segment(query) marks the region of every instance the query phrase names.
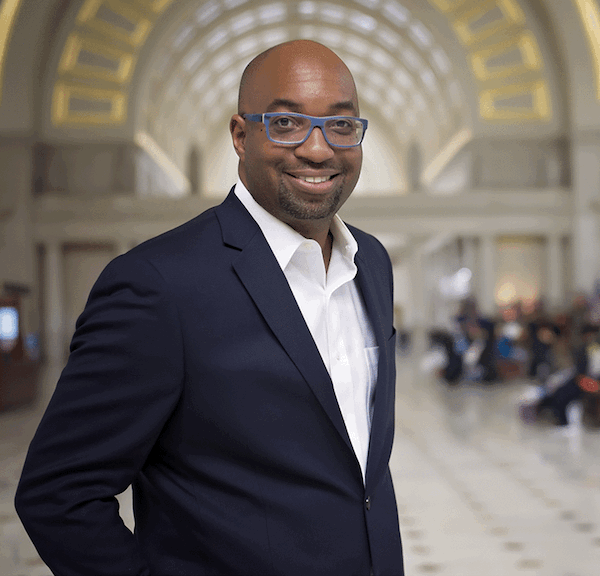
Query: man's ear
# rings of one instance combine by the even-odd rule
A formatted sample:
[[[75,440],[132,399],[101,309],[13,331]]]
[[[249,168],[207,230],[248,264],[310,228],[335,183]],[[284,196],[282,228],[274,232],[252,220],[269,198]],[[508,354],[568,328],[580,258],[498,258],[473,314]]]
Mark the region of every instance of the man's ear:
[[[230,121],[230,130],[235,151],[241,161],[244,161],[245,151],[246,127],[246,121],[240,114],[234,114]]]

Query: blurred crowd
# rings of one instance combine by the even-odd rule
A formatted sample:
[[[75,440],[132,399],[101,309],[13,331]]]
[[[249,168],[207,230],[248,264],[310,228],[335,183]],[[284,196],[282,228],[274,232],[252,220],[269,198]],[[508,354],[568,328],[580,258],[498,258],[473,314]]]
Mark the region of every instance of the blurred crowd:
[[[569,423],[569,407],[576,403],[582,406],[584,424],[595,427],[600,426],[600,300],[580,293],[576,295],[568,309],[559,313],[549,313],[542,299],[528,306],[517,303],[500,311],[497,317],[489,318],[481,315],[473,298],[462,301],[451,328],[432,330],[429,335],[431,345],[440,354],[439,375],[450,385],[470,381],[492,384],[520,377],[529,377],[535,384],[535,395],[521,406],[521,415],[525,421],[544,420],[563,427]]]

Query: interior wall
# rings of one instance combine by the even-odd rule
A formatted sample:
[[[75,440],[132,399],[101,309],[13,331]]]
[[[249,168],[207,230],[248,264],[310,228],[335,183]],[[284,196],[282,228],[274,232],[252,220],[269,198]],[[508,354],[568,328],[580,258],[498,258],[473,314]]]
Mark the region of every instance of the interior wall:
[[[396,195],[408,192],[407,187],[404,156],[406,150],[398,145],[392,135],[377,123],[370,121],[363,143],[363,163],[359,180],[353,194],[358,196],[375,194],[382,195]]]
[[[473,151],[462,149],[459,153],[444,169],[432,183],[428,189],[429,192],[441,195],[451,195],[467,191],[472,187],[473,177]]]
[[[223,129],[208,150],[204,148],[205,160],[203,163],[203,173],[202,180],[204,184],[205,195],[209,197],[224,198],[230,189],[236,182],[238,178],[238,158],[233,148],[231,137],[225,124]]]
[[[24,299],[22,311],[22,327],[26,334],[37,330],[36,317],[34,310],[37,300],[35,247],[33,241],[33,225],[31,217],[31,184],[32,164],[30,146],[26,141],[15,141],[11,143],[0,144],[0,193],[2,197],[2,204],[8,211],[8,218],[0,224],[0,291],[5,282],[20,284],[31,289],[31,296]]]
[[[500,238],[497,243],[497,269],[495,289],[495,301],[498,306],[504,306],[516,301],[531,302],[543,296],[545,272],[545,245],[541,238],[524,237],[518,238]]]
[[[66,341],[65,346],[71,340],[77,319],[83,310],[91,288],[104,268],[116,255],[114,247],[109,245],[85,244],[68,244],[63,247],[64,291],[65,315],[64,332]]]
[[[567,185],[569,180],[568,158],[568,151],[561,140],[519,140],[512,139],[508,140],[485,140],[471,143],[470,149],[474,151],[475,157],[474,186],[486,188],[533,188],[556,187]]]

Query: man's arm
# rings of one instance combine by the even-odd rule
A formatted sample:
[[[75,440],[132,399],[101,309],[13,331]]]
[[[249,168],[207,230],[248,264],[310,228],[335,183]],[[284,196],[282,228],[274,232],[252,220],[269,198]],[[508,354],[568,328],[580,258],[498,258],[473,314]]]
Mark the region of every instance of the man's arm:
[[[115,495],[125,490],[141,468],[178,400],[183,376],[183,348],[177,312],[164,280],[150,263],[127,256],[114,260],[102,274],[93,289],[72,341],[69,360],[30,447],[16,496],[16,508],[27,531],[42,558],[53,572],[62,575],[102,575],[149,574],[134,537],[121,520]]]

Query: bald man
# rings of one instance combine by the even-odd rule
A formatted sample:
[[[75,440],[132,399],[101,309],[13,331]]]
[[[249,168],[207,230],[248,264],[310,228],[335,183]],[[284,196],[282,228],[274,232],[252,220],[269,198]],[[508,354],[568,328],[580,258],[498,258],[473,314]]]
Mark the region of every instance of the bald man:
[[[360,117],[356,90],[350,71],[332,51],[315,42],[297,41],[274,47],[253,60],[242,75],[238,112],[230,120],[233,145],[239,157],[239,180],[221,205],[115,259],[102,273],[77,324],[69,360],[29,450],[16,498],[17,510],[41,557],[57,575],[110,575],[275,575],[296,576],[403,575],[402,553],[394,492],[388,465],[393,438],[395,370],[391,264],[378,240],[342,222],[336,213],[354,189],[359,176],[367,121]],[[133,535],[121,521],[115,496],[133,486],[135,529]]]

